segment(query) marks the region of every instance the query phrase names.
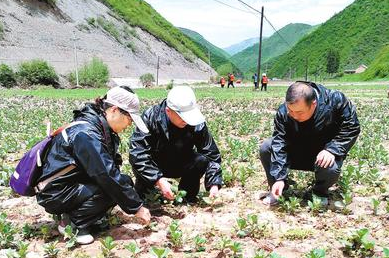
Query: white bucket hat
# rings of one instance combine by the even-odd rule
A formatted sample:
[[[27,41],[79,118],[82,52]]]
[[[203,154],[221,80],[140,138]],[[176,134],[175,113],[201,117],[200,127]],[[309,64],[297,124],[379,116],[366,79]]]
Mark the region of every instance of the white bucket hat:
[[[168,92],[167,101],[167,107],[173,110],[188,124],[192,126],[195,126],[205,122],[205,118],[198,107],[196,103],[196,99],[195,95],[193,91],[190,87],[186,86],[176,86]]]
[[[136,94],[130,92],[123,88],[119,87],[114,87],[107,92],[107,97],[105,102],[118,107],[123,110],[129,113],[137,128],[139,128],[143,133],[148,133],[149,131],[146,125],[139,114],[139,99]]]

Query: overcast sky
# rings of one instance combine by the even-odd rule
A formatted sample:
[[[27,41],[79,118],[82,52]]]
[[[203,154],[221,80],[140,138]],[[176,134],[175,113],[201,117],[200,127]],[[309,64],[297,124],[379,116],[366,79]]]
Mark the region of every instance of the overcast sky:
[[[246,39],[259,36],[259,27],[260,21],[259,17],[250,13],[249,9],[242,4],[237,0],[145,0],[155,9],[170,22],[175,26],[187,28],[195,31],[201,34],[209,41],[215,45],[222,48],[242,41]],[[264,13],[276,29],[280,29],[284,26],[290,23],[303,23],[314,25],[324,22],[353,2],[355,0],[247,0],[243,1],[259,10],[263,4],[264,8]],[[264,36],[270,36],[274,31],[267,22],[264,21]],[[234,8],[221,4],[223,3],[232,6]]]

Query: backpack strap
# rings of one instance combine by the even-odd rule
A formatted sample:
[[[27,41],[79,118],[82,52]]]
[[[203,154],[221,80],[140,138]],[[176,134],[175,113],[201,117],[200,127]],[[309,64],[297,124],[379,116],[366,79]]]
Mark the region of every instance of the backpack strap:
[[[60,128],[53,133],[52,136],[54,136],[60,133],[61,133],[66,143],[67,142],[68,144],[68,136],[66,132],[66,128],[67,129],[73,126],[81,124],[86,124],[89,122],[83,121],[76,121],[72,122]]]

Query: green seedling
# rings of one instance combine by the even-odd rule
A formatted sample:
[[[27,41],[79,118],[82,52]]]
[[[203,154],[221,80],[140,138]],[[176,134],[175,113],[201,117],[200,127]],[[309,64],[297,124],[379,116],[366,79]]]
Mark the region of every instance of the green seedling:
[[[305,255],[305,258],[324,258],[326,257],[326,253],[324,249],[314,249],[309,252],[309,253]]]
[[[170,249],[166,248],[162,248],[152,247],[150,251],[150,253],[156,257],[157,258],[166,258],[170,251]]]
[[[320,212],[323,208],[322,204],[321,203],[321,198],[315,195],[312,195],[312,201],[309,200],[308,203],[308,207],[309,205],[310,211],[314,214],[316,214]]]
[[[5,248],[4,249],[11,247],[13,245],[14,237],[16,233],[16,229],[13,227],[11,223],[6,220],[7,216],[5,213],[1,213],[0,216],[0,247],[1,249]]]
[[[205,248],[206,240],[205,238],[199,235],[198,235],[194,238],[195,248],[196,252],[202,252],[206,250]]]
[[[239,237],[243,237],[247,236],[248,233],[246,231],[247,223],[246,219],[242,218],[238,218],[237,220],[236,218],[237,228],[237,236]]]
[[[179,225],[177,220],[173,220],[171,224],[169,226],[168,232],[168,236],[170,240],[172,245],[176,248],[178,248],[182,246],[182,238],[183,234],[181,230],[179,229]]]
[[[389,248],[383,248],[383,258],[389,258]]]
[[[300,205],[301,199],[300,199],[296,197],[290,197],[287,201],[282,195],[279,199],[280,207],[282,210],[292,215],[293,215],[297,212],[300,207]]]
[[[131,256],[130,257],[134,258],[138,257],[138,256],[141,251],[141,250],[135,241],[134,241],[124,246],[127,250],[131,252]]]
[[[101,245],[102,243],[101,249],[103,257],[105,257],[110,258],[108,257],[113,257],[113,250],[117,245],[118,244],[114,243],[114,239],[111,236],[107,236],[104,240],[100,240]]]
[[[53,241],[55,242],[51,242],[44,245],[44,249],[45,257],[50,258],[56,258],[59,252],[59,249],[57,247],[58,241]]]
[[[378,215],[378,209],[380,204],[380,200],[373,198],[372,198],[371,202],[372,200],[373,209],[373,213],[374,215]]]
[[[51,235],[51,230],[49,226],[48,225],[45,225],[41,226],[40,230],[40,234],[41,234],[45,242],[46,241],[49,239],[50,239]]]
[[[18,258],[24,258],[26,257],[28,252],[27,251],[30,243],[25,242],[21,241],[18,241],[16,244],[17,248],[17,252]]]
[[[344,250],[347,255],[355,255],[365,257],[371,257],[374,253],[374,249],[375,243],[367,238],[369,233],[368,229],[364,228],[356,231],[349,237],[345,240],[342,241],[344,245]]]
[[[261,249],[260,249],[256,251],[253,257],[254,258],[268,258],[269,256],[267,252]]]
[[[78,233],[78,232],[77,228],[75,233],[73,233],[72,227],[69,225],[68,224],[65,228],[65,232],[64,237],[65,240],[68,239],[65,246],[68,249],[70,249],[76,246],[76,241]]]
[[[179,190],[177,186],[172,186],[171,189],[174,194],[175,198],[173,202],[173,203],[177,204],[181,204],[183,202],[184,198],[187,194],[187,192],[183,190]]]
[[[218,245],[221,251],[223,251],[229,247],[231,245],[232,241],[231,239],[226,237],[222,237],[220,240]]]
[[[35,235],[34,232],[33,228],[28,224],[26,222],[22,228],[22,235],[24,239],[29,239]]]
[[[233,257],[241,257],[242,248],[241,243],[237,242],[232,242],[228,247],[232,252],[233,253]]]

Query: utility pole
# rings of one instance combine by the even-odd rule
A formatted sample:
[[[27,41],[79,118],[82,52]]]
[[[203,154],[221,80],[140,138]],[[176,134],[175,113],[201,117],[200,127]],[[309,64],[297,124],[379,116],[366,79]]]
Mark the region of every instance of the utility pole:
[[[211,62],[210,51],[208,47],[208,57],[209,71],[209,80],[211,83]]]
[[[261,17],[260,30],[259,47],[258,61],[257,74],[258,82],[259,82],[261,66],[261,56],[262,42],[262,38],[263,24],[264,8],[264,6],[262,6],[261,13]]]
[[[77,87],[79,87],[79,83],[78,66],[78,60],[77,53],[76,40],[78,40],[78,38],[76,38],[76,35],[74,31],[73,32],[73,37],[74,35],[73,39],[74,55],[75,68],[76,78],[76,83]]]
[[[159,56],[157,56],[157,64],[156,79],[156,85],[158,88],[158,83],[159,69]]]
[[[308,57],[306,57],[305,62],[305,81],[308,81]]]

